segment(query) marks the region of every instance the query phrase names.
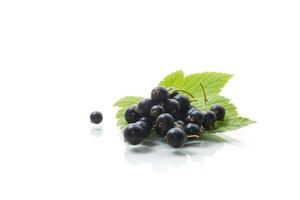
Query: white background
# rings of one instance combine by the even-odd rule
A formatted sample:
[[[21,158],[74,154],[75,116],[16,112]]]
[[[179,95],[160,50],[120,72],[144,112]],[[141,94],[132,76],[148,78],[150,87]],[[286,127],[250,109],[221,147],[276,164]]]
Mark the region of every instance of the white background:
[[[155,0],[149,1],[134,0],[120,1],[76,1],[72,0],[32,1],[1,0],[0,5],[0,200],[21,199],[73,199],[282,199],[299,199],[300,170],[299,157],[299,110],[300,25],[299,1],[286,0],[218,1],[176,1]],[[235,74],[222,93],[230,98],[238,107],[241,114],[257,121],[257,124],[224,135],[231,143],[204,142],[197,146],[174,150],[164,145],[129,147],[124,143],[114,117],[116,109],[111,106],[117,99],[126,95],[148,96],[150,91],[165,75],[181,68],[187,73],[207,71],[217,71]],[[105,116],[100,128],[89,123],[89,113],[99,109]]]

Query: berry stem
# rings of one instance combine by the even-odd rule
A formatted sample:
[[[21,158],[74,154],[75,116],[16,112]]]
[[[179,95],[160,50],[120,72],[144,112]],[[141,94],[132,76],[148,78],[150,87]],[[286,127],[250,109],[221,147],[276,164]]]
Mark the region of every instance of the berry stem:
[[[198,135],[188,135],[187,138],[192,139],[199,139],[201,137]]]
[[[196,99],[193,94],[192,94],[189,92],[185,90],[173,88],[173,90],[172,88],[169,92],[171,93],[175,91],[182,92],[188,94],[191,98],[192,96],[192,101],[196,100]]]
[[[204,97],[204,104],[206,107],[206,105],[208,101],[205,89],[202,83],[203,82],[199,82],[200,85],[202,89]]]

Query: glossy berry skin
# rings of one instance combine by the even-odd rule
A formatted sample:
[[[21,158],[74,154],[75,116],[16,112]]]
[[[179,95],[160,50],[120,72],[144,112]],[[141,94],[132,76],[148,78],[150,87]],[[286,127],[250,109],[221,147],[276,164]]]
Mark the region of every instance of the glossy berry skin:
[[[186,113],[185,117],[189,116],[193,111],[200,111],[198,110],[194,107],[190,106],[190,107]]]
[[[166,112],[169,113],[175,117],[179,117],[180,115],[180,105],[176,100],[172,99],[168,99],[164,104],[163,102],[163,106]]]
[[[188,116],[187,121],[188,122],[198,124],[200,127],[203,124],[204,120],[204,114],[199,111],[196,110],[194,111]]]
[[[140,121],[136,121],[138,122],[134,123],[142,127],[145,133],[145,137],[147,137],[149,135],[152,128],[152,126],[151,125],[146,123],[147,122]]]
[[[185,143],[187,139],[187,135],[186,135],[185,131],[179,128],[172,128],[167,132],[166,139],[167,143],[171,146],[175,148],[177,148],[182,147]]]
[[[145,139],[147,135],[144,130],[140,125],[136,123],[132,123],[127,126],[124,131],[124,137],[126,141],[130,144],[135,145],[139,144]]]
[[[216,114],[217,120],[224,120],[225,115],[225,111],[224,107],[223,107],[219,105],[214,105],[210,110],[214,112]]]
[[[95,111],[90,114],[90,119],[91,123],[98,124],[100,124],[102,122],[103,118],[103,117],[102,113],[98,111]]]
[[[141,100],[138,104],[136,109],[137,113],[142,117],[151,115],[150,114],[150,111],[154,104],[152,100],[147,98],[145,98]]]
[[[137,107],[136,106],[132,106],[128,108],[125,112],[125,118],[128,123],[133,123],[137,122],[140,118],[140,117],[136,110]]]
[[[187,135],[199,135],[201,134],[201,130],[199,125],[193,123],[189,123],[184,126],[184,131],[185,131]]]
[[[212,111],[207,111],[204,115],[204,123],[202,124],[204,128],[208,130],[212,130],[215,129],[215,123],[217,119],[217,118],[216,114]]]
[[[167,89],[163,87],[159,86],[157,87],[156,87],[152,90],[151,94],[151,98],[154,102],[159,103],[166,101],[169,97],[169,94]]]
[[[156,105],[152,107],[150,111],[150,116],[156,119],[159,115],[164,113],[165,112],[163,107],[159,105]]]
[[[184,113],[188,111],[190,107],[190,102],[189,98],[183,95],[179,94],[173,97],[173,99],[177,101],[179,103],[181,111],[182,112]]]
[[[159,116],[158,117],[156,121],[156,127],[161,130],[166,131],[164,130],[168,130],[174,127],[174,120],[173,116],[168,113],[164,113]]]

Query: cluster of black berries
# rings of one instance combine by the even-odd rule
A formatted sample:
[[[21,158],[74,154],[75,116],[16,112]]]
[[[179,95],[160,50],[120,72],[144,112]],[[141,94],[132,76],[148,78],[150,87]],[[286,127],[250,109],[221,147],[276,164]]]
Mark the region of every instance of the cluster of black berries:
[[[152,90],[151,95],[151,99],[149,98],[142,99],[138,104],[128,108],[125,113],[125,119],[129,124],[124,131],[124,137],[127,142],[133,145],[136,145],[140,143],[148,136],[153,128],[154,128],[157,135],[165,139],[168,144],[174,148],[178,148],[184,145],[187,139],[198,137],[202,134],[204,129],[211,130],[215,128],[215,122],[218,120],[223,120],[225,115],[225,110],[222,106],[218,105],[213,106],[208,112],[201,112],[191,105],[189,98],[175,90],[171,88],[167,89],[163,87],[159,86]]]

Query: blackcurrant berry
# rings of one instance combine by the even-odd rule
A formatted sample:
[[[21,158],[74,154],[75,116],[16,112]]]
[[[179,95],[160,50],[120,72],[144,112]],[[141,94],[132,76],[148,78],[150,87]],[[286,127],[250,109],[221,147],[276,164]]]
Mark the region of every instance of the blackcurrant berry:
[[[180,105],[176,100],[172,99],[168,99],[167,101],[163,103],[163,106],[166,112],[169,113],[175,117],[179,117],[180,115]]]
[[[212,111],[207,111],[204,115],[204,123],[202,124],[205,129],[210,130],[215,129],[215,123],[217,119],[216,114]]]
[[[223,107],[220,105],[214,105],[210,110],[214,112],[215,112],[217,119],[218,120],[224,120],[225,115],[225,111],[224,107]]]
[[[125,118],[128,123],[132,123],[137,122],[140,118],[140,117],[136,110],[137,107],[136,106],[132,106],[128,108],[125,112]]]
[[[161,114],[165,112],[163,107],[159,105],[156,105],[152,107],[150,111],[150,116],[154,118],[156,118]]]
[[[199,125],[192,123],[188,123],[188,124],[184,126],[184,131],[185,131],[187,135],[199,135],[201,134],[201,130]]]
[[[156,121],[156,127],[157,127],[162,130],[169,130],[169,129],[174,127],[174,120],[173,116],[168,113],[164,113],[164,114],[159,115]]]
[[[182,147],[185,143],[187,139],[187,135],[186,135],[185,131],[179,128],[172,128],[167,132],[166,139],[167,143],[171,146],[175,148],[177,148]]]
[[[152,100],[147,98],[143,99],[138,103],[136,110],[137,112],[141,117],[148,116],[150,115],[150,111],[154,104]]]
[[[155,102],[159,103],[163,102],[167,100],[169,96],[168,90],[166,88],[159,86],[157,87],[156,87],[152,90],[151,95],[151,99]]]
[[[151,122],[148,118],[144,117],[143,117],[138,121],[135,123],[139,124],[146,132],[150,132],[152,128],[152,126]]]
[[[204,120],[204,114],[199,111],[196,110],[192,112],[188,117],[189,122],[197,124],[200,126],[203,124]]]
[[[102,122],[103,118],[103,117],[102,113],[98,111],[95,111],[90,114],[90,119],[91,123],[98,124]]]
[[[173,99],[175,99],[180,105],[181,112],[184,113],[188,111],[190,106],[190,102],[189,98],[183,95],[179,94],[173,97]]]
[[[198,111],[195,107],[191,106],[190,107],[186,113],[185,117],[189,116],[192,112],[197,110]]]
[[[135,123],[131,124],[130,124],[125,128],[124,133],[124,137],[125,139],[129,144],[136,145],[140,143],[145,139],[147,135],[144,130],[139,124]]]

